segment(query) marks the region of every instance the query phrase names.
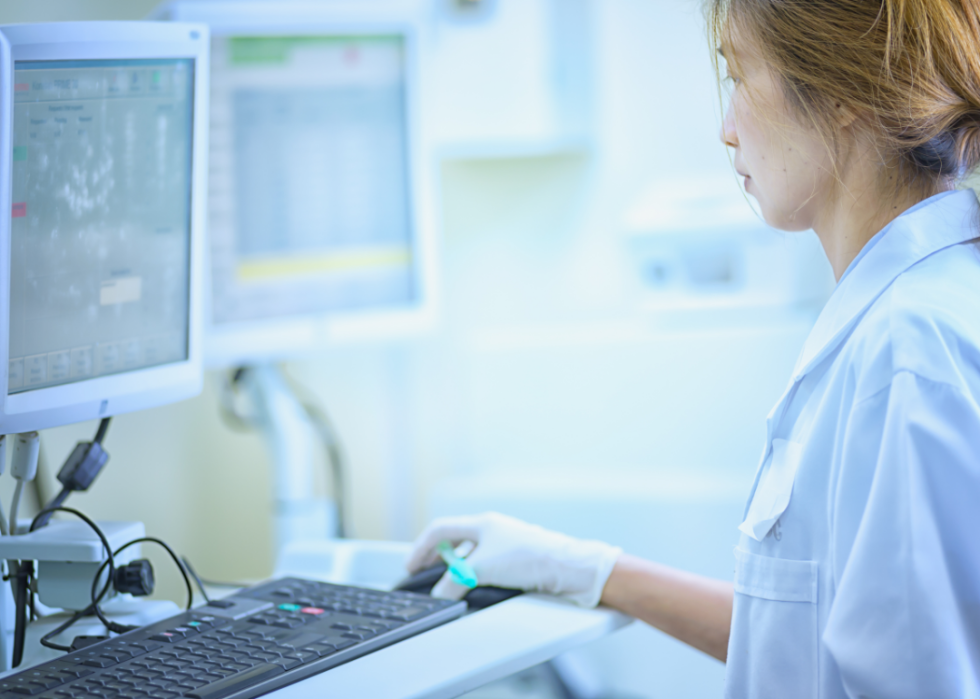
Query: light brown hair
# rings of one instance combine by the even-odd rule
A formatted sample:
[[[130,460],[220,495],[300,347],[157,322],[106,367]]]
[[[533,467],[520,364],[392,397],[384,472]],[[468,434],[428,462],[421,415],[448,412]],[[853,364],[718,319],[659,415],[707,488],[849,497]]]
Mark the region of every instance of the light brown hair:
[[[898,186],[932,189],[957,182],[980,165],[980,0],[706,0],[709,34],[715,49],[737,45],[736,37],[747,41],[781,80],[788,102],[825,136],[829,145],[840,142],[840,108],[864,118],[877,142],[882,161]]]

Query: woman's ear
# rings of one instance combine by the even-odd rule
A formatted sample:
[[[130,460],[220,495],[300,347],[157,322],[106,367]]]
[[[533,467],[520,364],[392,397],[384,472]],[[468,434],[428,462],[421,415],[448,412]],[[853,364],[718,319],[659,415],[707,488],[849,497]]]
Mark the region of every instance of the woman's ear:
[[[845,129],[851,126],[858,118],[858,112],[850,108],[841,101],[837,100],[833,103],[835,118],[840,128]]]

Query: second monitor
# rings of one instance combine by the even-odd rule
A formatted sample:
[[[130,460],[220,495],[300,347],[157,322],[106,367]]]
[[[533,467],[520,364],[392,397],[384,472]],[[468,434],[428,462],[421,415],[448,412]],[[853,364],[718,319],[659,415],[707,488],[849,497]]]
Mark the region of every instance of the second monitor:
[[[205,355],[211,365],[237,365],[291,358],[349,339],[397,337],[429,324],[433,303],[433,265],[427,172],[422,168],[415,33],[410,18],[378,17],[328,8],[293,16],[276,3],[251,3],[248,13],[231,13],[219,2],[172,2],[156,13],[159,18],[208,22],[212,30],[210,190],[210,321]]]

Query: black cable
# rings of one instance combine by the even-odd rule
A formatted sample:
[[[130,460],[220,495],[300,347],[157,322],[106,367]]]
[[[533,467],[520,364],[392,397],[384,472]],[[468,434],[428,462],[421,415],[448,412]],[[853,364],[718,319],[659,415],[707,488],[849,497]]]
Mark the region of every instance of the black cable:
[[[38,524],[38,528],[46,526],[49,522],[54,511],[55,511],[63,505],[72,491],[66,488],[63,488],[45,507],[43,511],[51,510]]]
[[[106,417],[101,420],[95,437],[93,441],[96,443],[101,445],[102,442],[105,437],[111,421],[111,417]]]
[[[74,515],[86,523],[98,536],[107,554],[107,564],[109,568],[109,573],[106,582],[101,591],[97,592],[98,583],[101,572],[105,565],[101,566],[93,580],[91,589],[92,611],[109,631],[117,633],[124,633],[135,628],[113,622],[106,617],[98,605],[111,588],[115,575],[115,564],[114,555],[107,538],[100,528],[89,518],[79,511],[72,508],[60,507],[43,509],[34,519],[29,531],[36,531],[39,523],[45,516],[57,511],[63,512]]]
[[[69,513],[84,521],[98,536],[107,554],[110,573],[105,585],[100,593],[96,592],[99,578],[98,574],[93,581],[91,590],[92,602],[90,608],[99,618],[106,628],[121,634],[130,629],[110,621],[104,616],[97,604],[107,592],[111,585],[115,570],[114,558],[108,540],[98,526],[80,511],[63,507],[54,507],[42,510],[32,521],[29,531],[34,531],[56,511]],[[33,573],[33,561],[16,562],[15,587],[14,591],[15,611],[14,645],[12,656],[12,667],[18,667],[23,659],[23,653],[26,636],[28,601]]]
[[[212,579],[204,578],[198,575],[196,571],[192,566],[190,562],[186,557],[182,557],[182,559],[194,578],[200,585],[204,585],[212,587],[231,588],[243,588],[248,587],[254,583],[247,583],[231,581],[217,581]]]
[[[181,560],[184,566],[196,583],[206,603],[210,603],[210,598],[207,593],[203,582],[191,564],[187,557],[181,555]]]
[[[58,635],[68,629],[83,617],[91,614],[91,604],[86,610],[74,613],[70,618],[58,627],[41,638],[40,643],[44,646],[58,651],[67,652],[71,652],[71,647],[58,644],[50,640],[52,638]]]
[[[193,607],[193,590],[188,573],[179,557],[167,543],[155,537],[142,537],[128,542],[115,551],[113,555],[117,555],[130,546],[141,543],[155,543],[161,546],[165,549],[179,569],[185,582],[187,593],[187,600],[186,609],[189,610]],[[98,578],[108,561],[102,564],[97,572],[96,579]]]
[[[44,507],[44,511],[52,511],[42,517],[38,523],[38,528],[46,526],[50,519],[53,512],[62,506],[73,491],[86,489],[91,485],[91,480],[95,478],[108,458],[107,454],[103,459],[96,464],[96,468],[86,473],[88,477],[80,483],[75,481],[78,471],[73,474],[73,480],[63,480],[64,484],[60,492]],[[111,417],[107,417],[100,421],[96,434],[91,443],[97,445],[101,453],[101,446],[110,425]],[[75,450],[70,454],[58,475],[59,479],[63,479],[63,474],[78,450],[85,443],[79,443]]]
[[[187,610],[191,609],[193,604],[193,593],[188,575],[181,560],[186,563],[186,559],[182,559],[163,541],[154,537],[143,537],[128,542],[113,552],[112,556],[118,556],[122,551],[131,546],[140,543],[156,543],[164,548],[180,569],[186,585],[188,594]],[[49,639],[62,633],[84,617],[96,614],[95,607],[98,605],[91,605],[85,609],[76,613],[61,625],[44,636],[40,642],[46,647],[65,652],[69,652],[72,648],[54,642]],[[100,567],[94,579],[98,580],[109,561],[108,558]],[[116,624],[117,627],[132,630],[140,627],[132,627]],[[202,586],[201,591],[206,601],[210,601]]]
[[[29,588],[29,579],[33,572],[33,561],[13,561],[12,565],[16,565],[16,571],[11,573],[14,583],[15,625],[11,667],[15,668],[19,666],[22,660],[26,636],[27,618],[27,596]]]
[[[64,487],[48,504],[45,509],[57,508],[62,506],[72,492]],[[46,520],[39,523],[39,528],[46,526],[47,522]]]

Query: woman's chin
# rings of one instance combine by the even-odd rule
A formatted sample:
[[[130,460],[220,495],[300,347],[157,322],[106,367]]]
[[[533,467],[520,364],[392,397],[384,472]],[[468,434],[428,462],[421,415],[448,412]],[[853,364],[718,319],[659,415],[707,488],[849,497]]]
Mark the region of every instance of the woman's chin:
[[[811,228],[798,211],[788,212],[772,208],[756,198],[758,203],[760,212],[766,224],[771,227],[786,232],[798,232],[808,230]]]

